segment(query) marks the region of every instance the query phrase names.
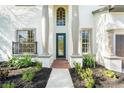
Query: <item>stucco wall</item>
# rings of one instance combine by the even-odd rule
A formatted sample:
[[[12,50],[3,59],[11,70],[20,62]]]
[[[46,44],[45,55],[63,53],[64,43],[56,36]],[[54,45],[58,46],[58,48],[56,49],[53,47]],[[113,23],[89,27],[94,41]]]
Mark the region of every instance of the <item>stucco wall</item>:
[[[92,13],[92,11],[96,10],[102,7],[103,7],[105,6],[93,5],[87,5],[81,6],[80,4],[79,8],[79,12],[80,26],[79,26],[81,31],[82,28],[90,28],[91,30],[91,49],[92,47],[91,52],[93,55],[96,55],[96,30],[95,29],[96,27],[94,23],[95,21],[94,22],[94,17]]]
[[[42,54],[42,39],[41,35],[42,33],[41,26],[42,28],[41,24],[42,10],[42,6],[27,6],[29,7],[23,6],[0,6],[1,7],[0,10],[1,8],[0,15],[0,32],[1,36],[0,38],[3,38],[1,39],[0,40],[1,47],[0,49],[1,51],[5,51],[3,52],[2,53],[1,52],[2,56],[4,52],[4,56],[5,55],[10,54],[11,56],[12,52],[12,41],[16,41],[16,30],[28,28],[32,28],[35,29],[36,33],[36,41],[38,41],[38,53],[39,55]],[[4,50],[2,49],[3,47],[4,49]]]
[[[11,55],[12,53],[12,41],[16,41],[16,30],[20,29],[31,28],[35,29],[36,33],[36,41],[38,41],[38,55],[42,55],[42,38],[43,40],[42,33],[42,27],[41,23],[42,15],[42,6],[0,6],[0,36],[0,45],[1,43],[0,51],[2,51],[0,54],[5,56],[6,59],[8,57],[4,55]],[[67,20],[68,24],[65,30],[65,31],[63,31],[65,29],[62,29],[62,31],[57,30],[61,28],[57,28],[55,27],[54,22],[55,24],[54,17],[54,6],[50,5],[49,7],[50,31],[49,48],[49,53],[55,56],[56,51],[55,50],[55,37],[53,33],[58,32],[65,32],[66,32],[68,36],[67,39],[68,47],[66,53],[68,58],[72,55],[72,49],[71,24],[71,10],[69,6],[65,8],[67,8],[67,12],[69,12],[67,16]],[[92,15],[92,11],[104,6],[79,6],[79,14],[80,26],[79,24],[80,29],[83,28],[92,28],[92,46],[93,54],[96,54],[96,47],[97,49],[96,40],[96,32],[98,29],[96,31],[96,26],[94,24],[94,16]],[[56,32],[55,29],[56,28]],[[103,41],[102,43],[104,43]],[[102,51],[104,51],[103,49]],[[101,25],[102,27],[102,24]],[[81,52],[81,49],[80,50]]]
[[[112,17],[111,14],[107,11],[103,11],[105,12],[98,13],[94,15],[95,20],[94,21],[95,25],[96,24],[95,28],[96,27],[95,31],[96,29],[96,50],[97,48],[96,53],[96,58],[97,62],[102,63],[100,64],[104,65],[104,57],[108,55],[109,55],[108,52],[108,43],[109,45],[108,40],[108,33],[106,32],[107,26],[110,22],[111,24],[113,20],[112,21]]]
[[[7,16],[0,16],[0,50],[1,60],[7,59],[9,55],[10,57],[11,53],[11,49],[12,49],[11,45],[14,34],[11,30],[10,32],[10,18]]]
[[[107,63],[105,57],[109,55],[109,47],[108,49],[109,43],[108,38],[108,34],[107,30],[110,29],[114,29],[112,28],[117,29],[123,27],[124,27],[123,22],[124,24],[124,13],[111,13],[108,11],[103,11],[105,12],[101,12],[94,15],[94,20],[95,18],[94,22],[96,26],[96,44],[97,48],[96,46],[97,51],[96,52],[96,56],[97,62],[99,62],[101,64],[106,65]],[[112,42],[113,46],[113,51],[115,56],[115,35],[118,34],[123,34],[123,31],[115,30],[117,31],[113,31],[114,35],[113,33],[113,40]],[[111,60],[109,64],[113,63],[114,61]],[[108,68],[111,68],[111,64]]]
[[[94,20],[93,16],[92,11],[96,10],[102,7],[103,7],[105,6],[93,5],[79,5],[79,14],[80,24],[80,28],[93,28],[94,27],[94,23],[93,20]]]

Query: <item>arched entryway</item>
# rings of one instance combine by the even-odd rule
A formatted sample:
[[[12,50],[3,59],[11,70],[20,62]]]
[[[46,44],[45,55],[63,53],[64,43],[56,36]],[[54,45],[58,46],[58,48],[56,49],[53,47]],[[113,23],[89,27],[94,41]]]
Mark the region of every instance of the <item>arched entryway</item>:
[[[68,48],[67,41],[68,27],[68,16],[67,18],[68,14],[67,15],[68,11],[67,13],[68,9],[68,6],[64,5],[57,5],[55,6],[54,7],[54,37],[55,41],[54,46],[56,50],[55,55],[56,59],[61,58],[62,59],[66,59],[67,57],[67,46]]]

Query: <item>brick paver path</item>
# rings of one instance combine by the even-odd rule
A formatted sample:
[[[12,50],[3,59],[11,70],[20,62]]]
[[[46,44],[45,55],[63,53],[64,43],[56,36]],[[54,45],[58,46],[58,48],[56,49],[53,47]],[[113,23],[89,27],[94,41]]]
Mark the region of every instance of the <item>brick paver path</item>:
[[[68,60],[62,59],[57,59],[55,60],[54,60],[53,64],[50,66],[53,68],[70,68],[70,66]]]

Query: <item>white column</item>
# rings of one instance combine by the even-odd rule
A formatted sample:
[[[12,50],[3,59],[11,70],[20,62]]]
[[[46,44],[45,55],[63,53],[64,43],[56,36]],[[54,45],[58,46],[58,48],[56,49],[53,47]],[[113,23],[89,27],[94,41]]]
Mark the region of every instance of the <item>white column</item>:
[[[72,35],[73,49],[73,55],[79,55],[79,12],[78,5],[73,5],[72,8]]]
[[[49,54],[48,50],[49,46],[49,14],[48,5],[44,5],[42,11],[42,37],[43,49],[43,53],[44,55],[48,55]]]

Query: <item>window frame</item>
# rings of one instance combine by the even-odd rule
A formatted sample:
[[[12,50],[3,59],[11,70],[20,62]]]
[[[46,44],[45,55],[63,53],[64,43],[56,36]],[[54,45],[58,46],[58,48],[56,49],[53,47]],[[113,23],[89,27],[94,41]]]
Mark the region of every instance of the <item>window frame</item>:
[[[88,54],[92,53],[92,28],[82,28],[80,32],[80,36],[81,48],[81,53],[85,55]],[[83,52],[82,49],[83,49],[82,36],[83,31],[84,32],[88,32],[89,36],[88,34],[88,40],[89,38],[88,42],[89,40],[88,44],[88,48],[87,52]],[[87,44],[86,42],[85,44]]]
[[[36,56],[37,52],[37,47],[36,34],[36,28],[24,28],[20,29],[17,29],[15,34],[15,38],[16,38],[15,42],[12,42],[13,46],[11,47],[13,47],[12,51],[17,51],[17,53],[15,52],[13,52],[14,56],[15,54],[20,55],[27,54],[28,53],[30,55],[34,55],[35,54]],[[20,31],[32,31],[32,32],[34,35],[34,40],[32,41],[28,40],[30,41],[24,42],[19,42],[19,36],[18,32]],[[19,48],[20,50],[19,46],[26,45],[26,43],[29,44],[28,46],[30,46],[30,44],[33,44],[34,42],[34,52],[28,51],[30,52],[25,51],[23,52],[19,52]],[[15,47],[16,45],[16,49]],[[30,50],[30,49],[29,48],[29,50]]]
[[[34,43],[36,40],[36,29],[34,28],[23,28],[25,29],[20,29],[16,30],[16,41],[19,42],[19,37],[18,34],[19,36],[18,32],[21,31],[32,31],[34,34]]]
[[[59,7],[56,9],[56,26],[65,26],[66,25],[66,9],[64,7]],[[60,9],[63,9],[63,11],[62,10],[60,11]],[[58,21],[61,21],[61,22]],[[61,14],[62,13],[62,14]],[[62,21],[63,21],[63,22]],[[62,23],[61,23],[62,22]]]

